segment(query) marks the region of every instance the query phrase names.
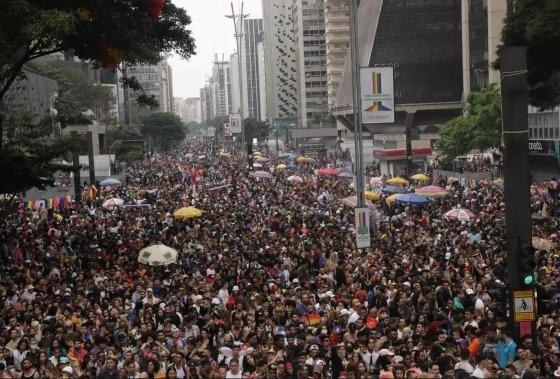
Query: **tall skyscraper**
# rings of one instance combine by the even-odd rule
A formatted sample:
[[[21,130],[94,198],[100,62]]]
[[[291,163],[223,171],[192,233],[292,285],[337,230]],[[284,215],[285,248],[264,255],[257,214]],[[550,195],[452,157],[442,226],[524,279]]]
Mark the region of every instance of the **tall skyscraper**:
[[[295,49],[292,0],[262,0],[264,35],[265,71],[266,89],[266,115],[272,125],[274,118],[296,116],[298,112],[297,105],[297,76]]]
[[[259,120],[263,121],[267,120],[266,111],[267,107],[266,92],[266,65],[264,49],[264,42],[260,41],[257,45],[257,49],[259,80],[259,99],[260,111]]]
[[[128,108],[130,122],[140,122],[142,118],[150,113],[157,112],[173,112],[173,98],[172,75],[171,68],[165,60],[156,65],[144,65],[130,66],[126,67],[128,77],[135,77],[142,87],[144,93],[148,96],[153,96],[159,105],[156,109],[152,109],[145,107],[140,107],[136,101],[140,93],[131,90],[125,91],[119,84],[118,92],[119,102],[123,101],[119,106],[119,112],[122,108],[121,115],[124,120],[124,114]],[[128,92],[128,98],[124,93]]]
[[[213,64],[212,77],[212,91],[213,101],[212,101],[214,117],[229,115],[232,105],[232,97],[230,75],[230,66],[228,61],[218,61],[217,56]]]
[[[296,50],[298,93],[298,118],[300,127],[318,127],[322,125],[322,120],[328,111],[327,79],[325,33],[325,25],[323,0],[294,0],[294,35]]]
[[[260,119],[261,113],[260,96],[259,67],[257,47],[258,43],[262,41],[263,29],[263,19],[245,19],[243,26],[243,37],[241,46],[242,56],[243,81],[244,105],[244,117]]]
[[[239,113],[240,103],[240,92],[239,69],[239,63],[238,56],[237,52],[230,56],[230,72],[231,94],[232,99],[231,104],[231,109],[230,113],[236,114]],[[246,106],[245,103],[244,110]]]
[[[328,99],[328,103],[331,108],[334,104],[337,91],[344,69],[345,59],[346,55],[349,50],[350,40],[350,8],[348,0],[323,0],[325,17],[325,33],[326,55],[327,83]]]
[[[503,21],[507,12],[507,0],[494,0],[490,1],[482,0],[461,1],[463,61],[463,87],[464,99],[472,91],[478,91],[490,83],[500,83],[499,71],[490,69],[491,62],[495,61],[497,57],[496,52],[500,41],[500,37],[503,25]]]
[[[192,97],[186,99],[184,105],[183,111],[184,117],[184,123],[194,122],[201,123],[201,118],[200,111],[201,105],[200,98]]]
[[[203,122],[208,121],[214,118],[213,94],[213,82],[212,78],[208,78],[207,82],[203,88],[202,87],[200,91],[201,113],[201,121]]]

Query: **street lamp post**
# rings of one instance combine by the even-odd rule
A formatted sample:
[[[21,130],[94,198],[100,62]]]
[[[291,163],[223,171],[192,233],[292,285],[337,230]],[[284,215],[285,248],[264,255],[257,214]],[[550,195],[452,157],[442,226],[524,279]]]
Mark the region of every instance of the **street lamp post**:
[[[357,207],[362,209],[365,205],[364,182],[363,173],[363,155],[362,132],[362,118],[361,111],[362,107],[361,100],[360,65],[358,40],[357,11],[356,0],[350,0],[351,51],[353,100],[354,128],[355,160],[356,189],[357,193]]]
[[[241,46],[242,48],[243,28],[243,20],[249,16],[249,14],[244,14],[243,11],[244,4],[242,1],[240,12],[239,14],[235,14],[234,6],[232,1],[231,5],[232,15],[226,15],[226,17],[232,19],[234,24],[234,35],[236,39],[237,50],[238,60],[238,74],[239,78],[240,98],[239,102],[240,106],[239,110],[240,120],[241,135],[242,149],[242,154],[245,158],[245,154],[246,144],[245,137],[243,107],[244,107],[243,100],[243,90],[242,55]],[[239,30],[237,23],[237,18],[239,18]],[[252,144],[252,141],[248,142]]]

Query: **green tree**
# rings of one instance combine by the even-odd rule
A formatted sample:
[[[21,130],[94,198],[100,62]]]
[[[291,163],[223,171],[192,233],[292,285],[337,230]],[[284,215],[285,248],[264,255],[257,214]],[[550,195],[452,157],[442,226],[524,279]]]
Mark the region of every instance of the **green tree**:
[[[254,118],[248,118],[244,120],[246,140],[249,141],[255,138],[262,141],[268,137],[272,129],[269,126],[269,125]]]
[[[528,46],[527,58],[529,93],[529,99],[530,103],[542,109],[548,109],[560,104],[560,48],[560,0],[513,0],[511,10],[505,20],[502,35],[502,44],[498,50],[499,57],[504,47],[513,46]],[[499,58],[494,64],[495,68],[499,69]]]
[[[116,155],[117,160],[122,161],[131,162],[143,159],[145,154],[144,142],[142,134],[136,125],[128,124],[130,125],[119,125],[115,128],[111,128],[107,133],[107,143],[109,147],[108,153]]]
[[[166,151],[180,142],[184,139],[186,134],[184,126],[180,119],[177,115],[170,113],[153,113],[145,118],[143,121],[140,129],[143,136],[151,139],[152,144],[158,146],[161,150]]]
[[[498,87],[495,85],[491,85],[478,92],[474,92],[469,95],[465,109],[465,115],[453,119],[447,122],[440,134],[440,138],[437,143],[438,148],[445,161],[449,162],[458,156],[464,155],[474,150],[482,152],[501,145],[501,101]]]
[[[0,66],[0,100],[18,77],[25,64],[37,58],[59,52],[64,52],[70,49],[81,59],[94,62],[98,66],[116,69],[123,60],[131,64],[155,64],[165,58],[171,51],[188,60],[194,52],[194,41],[190,32],[187,28],[191,21],[185,10],[174,5],[171,1],[159,0],[107,0],[103,1],[81,0],[0,0]]]
[[[202,128],[202,124],[199,123],[194,121],[191,121],[185,125],[187,133],[193,133],[198,131]]]
[[[10,112],[5,122],[6,126],[6,140],[3,145],[0,157],[0,170],[3,178],[0,182],[0,194],[13,194],[26,191],[33,187],[43,189],[53,184],[57,172],[62,171],[68,172],[70,168],[60,163],[64,153],[71,151],[77,142],[69,138],[59,139],[50,143],[45,143],[52,130],[52,123],[47,119],[36,120],[36,115],[26,111],[19,110]]]

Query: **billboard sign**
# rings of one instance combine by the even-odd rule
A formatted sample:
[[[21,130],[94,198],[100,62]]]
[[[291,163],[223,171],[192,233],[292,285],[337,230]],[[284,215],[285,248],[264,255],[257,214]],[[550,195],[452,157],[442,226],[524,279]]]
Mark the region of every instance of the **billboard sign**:
[[[368,67],[360,69],[361,96],[362,104],[362,123],[395,123],[395,118],[394,84],[393,67]]]
[[[365,248],[370,247],[370,233],[369,212],[369,208],[355,208],[355,220],[356,236],[356,240],[357,248]]]
[[[231,133],[236,134],[240,134],[241,132],[240,114],[230,114],[229,117],[229,124]]]

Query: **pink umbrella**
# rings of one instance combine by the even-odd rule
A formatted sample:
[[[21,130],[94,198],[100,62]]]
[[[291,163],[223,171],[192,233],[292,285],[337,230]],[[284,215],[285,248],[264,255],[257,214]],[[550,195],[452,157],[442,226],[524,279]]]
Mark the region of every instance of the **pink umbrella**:
[[[337,170],[333,168],[322,168],[324,169],[320,169],[319,172],[320,175],[335,176],[337,175]]]
[[[382,184],[383,182],[383,177],[381,176],[377,177],[373,177],[370,179],[370,183],[371,185]]]
[[[404,224],[406,226],[413,226],[416,224],[412,221],[408,220],[409,221],[405,221]]]
[[[470,210],[461,208],[456,208],[449,211],[445,214],[445,217],[450,220],[466,221],[470,221],[474,219],[476,217]]]
[[[430,197],[439,197],[448,195],[448,192],[444,189],[438,186],[432,185],[431,185],[419,188],[414,192],[419,195]]]

